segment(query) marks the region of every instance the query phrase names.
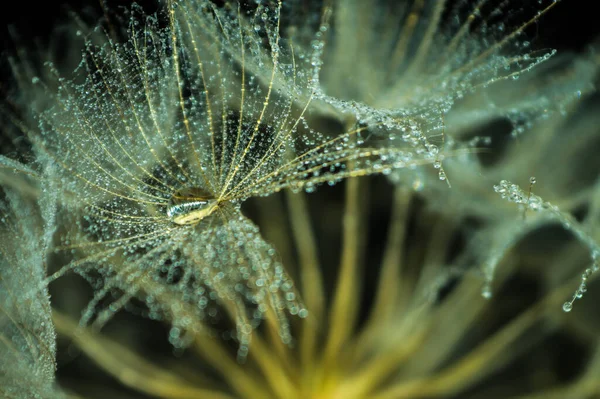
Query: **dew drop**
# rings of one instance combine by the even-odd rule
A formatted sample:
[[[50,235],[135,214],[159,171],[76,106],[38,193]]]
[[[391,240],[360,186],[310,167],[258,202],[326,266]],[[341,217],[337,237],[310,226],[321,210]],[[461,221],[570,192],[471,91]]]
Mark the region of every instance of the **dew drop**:
[[[491,299],[492,295],[492,291],[490,286],[488,285],[490,284],[486,284],[482,289],[481,295],[482,293],[483,298],[487,299]]]
[[[424,187],[424,184],[422,180],[418,178],[416,178],[413,182],[412,186],[413,190],[418,191],[422,191]]]

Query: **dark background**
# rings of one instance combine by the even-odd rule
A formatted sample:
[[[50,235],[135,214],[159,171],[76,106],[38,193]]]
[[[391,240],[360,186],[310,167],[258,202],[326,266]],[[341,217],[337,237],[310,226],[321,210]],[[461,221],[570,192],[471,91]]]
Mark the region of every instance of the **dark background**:
[[[0,34],[2,49],[11,48],[12,42],[7,27],[12,25],[25,44],[37,38],[43,43],[57,23],[68,21],[67,10],[98,17],[102,15],[102,6],[100,2],[104,1],[109,9],[115,10],[121,7],[128,8],[133,2],[125,0],[51,0],[35,3],[24,1],[10,2],[10,7],[5,7],[0,14],[0,26],[2,30]],[[535,28],[539,33],[538,41],[542,46],[555,48],[559,50],[581,50],[600,33],[600,27],[594,2],[587,0],[562,0],[553,10],[539,20]],[[142,4],[146,10],[151,12],[157,9],[157,0],[142,0],[137,2]]]

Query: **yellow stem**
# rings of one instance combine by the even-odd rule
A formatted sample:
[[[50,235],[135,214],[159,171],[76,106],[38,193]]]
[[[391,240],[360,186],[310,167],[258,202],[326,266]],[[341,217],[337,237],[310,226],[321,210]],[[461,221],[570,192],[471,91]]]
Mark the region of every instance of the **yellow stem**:
[[[329,319],[329,331],[324,354],[324,364],[329,367],[349,338],[355,325],[359,309],[359,265],[363,249],[364,223],[363,219],[366,215],[363,198],[365,191],[361,179],[348,179],[346,189],[346,205],[343,218],[343,238],[341,260],[337,285]]]
[[[193,385],[176,375],[151,363],[127,348],[86,328],[79,328],[77,324],[61,313],[53,311],[53,320],[57,331],[73,340],[78,347],[91,359],[104,370],[126,386],[135,390],[163,398],[182,399],[204,398],[211,399],[229,399],[234,398],[225,393],[214,390],[200,388]]]
[[[398,297],[399,283],[401,279],[401,274],[403,251],[408,219],[408,213],[409,203],[412,196],[410,189],[403,187],[397,187],[394,192],[394,200],[392,206],[392,216],[380,274],[376,297],[369,323],[368,324],[374,328],[381,323],[389,319],[397,305]]]
[[[301,289],[303,300],[309,312],[308,318],[303,322],[300,339],[301,363],[303,370],[312,370],[314,366],[315,348],[319,330],[322,325],[325,302],[324,297],[322,276],[314,231],[310,221],[310,215],[306,201],[305,194],[301,193],[295,194],[287,191],[288,205],[293,234],[298,254],[300,269]]]
[[[548,295],[534,306],[524,312],[513,321],[460,360],[453,366],[441,372],[436,376],[421,378],[394,385],[373,395],[373,399],[430,398],[455,394],[487,375],[492,371],[506,362],[510,353],[506,348],[511,344],[528,328],[536,322],[546,316],[551,309],[558,306],[572,288],[573,280],[564,285],[559,289]]]

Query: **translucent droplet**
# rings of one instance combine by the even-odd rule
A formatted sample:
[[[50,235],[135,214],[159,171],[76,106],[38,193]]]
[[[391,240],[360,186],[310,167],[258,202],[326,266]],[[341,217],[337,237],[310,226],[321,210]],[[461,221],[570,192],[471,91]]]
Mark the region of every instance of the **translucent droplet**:
[[[424,184],[422,180],[418,178],[414,180],[412,186],[413,190],[417,191],[421,191],[424,187]]]
[[[492,291],[490,286],[487,283],[482,289],[482,293],[481,291],[482,296],[486,299],[491,299],[492,295]]]
[[[572,310],[573,306],[574,305],[570,302],[565,302],[562,308],[564,312],[570,312]]]

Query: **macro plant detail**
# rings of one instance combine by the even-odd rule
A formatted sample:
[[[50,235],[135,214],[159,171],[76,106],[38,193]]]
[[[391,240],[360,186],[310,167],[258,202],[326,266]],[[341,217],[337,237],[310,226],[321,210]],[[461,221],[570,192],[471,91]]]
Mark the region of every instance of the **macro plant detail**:
[[[0,365],[0,395],[5,398],[26,397],[65,398],[53,385],[54,381],[56,352],[55,333],[51,317],[51,307],[47,288],[38,289],[45,279],[43,267],[42,249],[49,244],[47,240],[52,237],[40,225],[41,211],[32,203],[23,201],[18,190],[5,189],[1,192],[3,200],[0,206],[2,217],[0,221],[2,229],[2,238],[0,246],[0,351],[2,358]],[[44,209],[44,214],[52,210]]]
[[[242,25],[235,12],[224,10],[217,14],[224,34],[212,33],[227,49],[236,45],[238,25],[247,26],[249,39],[245,59],[250,71],[262,81],[274,81],[276,86],[285,88],[293,98],[313,98],[319,112],[341,120],[354,119],[368,126],[386,126],[371,134],[386,142],[386,147],[407,148],[431,160],[439,180],[448,180],[443,165],[447,153],[468,150],[489,143],[491,138],[483,135],[465,140],[464,132],[502,117],[507,118],[513,126],[512,134],[517,137],[537,120],[547,118],[551,110],[561,110],[588,89],[595,69],[583,61],[574,67],[579,71],[554,76],[551,82],[544,81],[544,73],[526,74],[557,54],[552,49],[534,49],[525,31],[558,3],[553,1],[539,2],[531,11],[521,2],[503,1],[460,2],[444,1],[388,2],[383,1],[362,2],[360,1],[324,2],[321,9],[313,10],[304,2],[286,1],[285,16],[292,21],[281,35],[298,56],[291,60],[289,54],[271,46],[258,46],[264,36],[271,37],[279,32],[279,21],[270,10],[282,5],[276,2],[260,2]],[[416,186],[429,177],[421,172],[427,168],[418,168],[416,172],[404,169],[391,174],[393,180],[412,178]],[[272,76],[261,65],[276,55],[282,70],[293,66],[297,73]],[[549,63],[560,66],[561,56]]]
[[[547,212],[554,218],[561,222],[563,227],[567,230],[572,232],[574,236],[586,246],[590,252],[592,265],[588,268],[586,268],[581,278],[581,282],[575,293],[571,299],[563,304],[563,311],[570,312],[576,299],[580,299],[587,290],[587,281],[591,278],[593,274],[599,270],[600,247],[595,238],[588,233],[584,227],[580,225],[578,221],[570,215],[560,211],[558,207],[548,202],[546,202],[538,196],[530,192],[536,181],[535,177],[530,177],[530,188],[527,194],[518,186],[505,180],[500,181],[499,184],[494,186],[494,190],[501,195],[501,197],[523,206],[525,211],[529,209],[536,211]]]
[[[124,386],[153,398],[300,398],[563,397],[594,397],[600,390],[594,376],[599,371],[597,329],[585,308],[598,267],[597,199],[597,118],[593,112],[574,112],[582,97],[593,92],[598,59],[594,54],[569,57],[533,47],[527,31],[559,4],[551,0],[524,6],[510,1],[301,1],[249,1],[167,0],[150,16],[136,5],[118,19],[105,7],[106,23],[90,28],[76,16],[71,31],[84,50],[73,73],[53,61],[38,66],[21,48],[9,61],[19,88],[0,110],[27,150],[0,157],[0,181],[5,188],[2,200],[2,273],[0,277],[0,354],[19,367],[0,370],[6,397],[107,397],[92,376],[88,385],[55,378],[54,328],[74,345],[88,359],[118,382],[115,389],[127,397]],[[563,330],[593,354],[580,360],[578,375],[567,378],[535,357],[521,359],[536,344]],[[130,320],[151,319],[154,332],[165,326],[170,345],[165,353],[138,344],[148,332]],[[510,301],[515,280],[536,274],[536,296],[521,307]],[[536,252],[536,240],[554,236],[557,223],[568,235],[550,256]],[[526,372],[512,385],[511,365],[532,369],[548,366],[548,376],[539,383]],[[84,301],[78,293],[82,284],[68,279],[72,271],[84,277],[92,294]],[[501,119],[510,125],[503,138],[493,123]],[[77,315],[61,298],[81,306]],[[343,197],[343,205],[327,198],[328,193]],[[528,192],[510,181],[530,183]],[[583,172],[572,165],[586,164]]]
[[[261,238],[255,225],[239,213],[239,206],[247,197],[270,194],[285,188],[297,190],[323,182],[333,183],[344,178],[427,162],[406,151],[356,144],[355,136],[365,128],[357,128],[330,139],[309,128],[303,115],[271,88],[245,80],[244,64],[238,73],[229,53],[206,42],[200,31],[189,34],[174,22],[168,31],[158,31],[155,19],[133,14],[129,42],[120,45],[108,39],[97,49],[88,44],[80,69],[81,83],[65,80],[51,68],[55,81],[44,83],[32,76],[34,82],[58,87],[51,106],[36,116],[41,132],[28,134],[47,165],[43,179],[50,179],[63,195],[57,223],[75,228],[65,232],[56,251],[80,255],[55,274],[53,279],[72,269],[84,274],[99,272],[105,281],[83,315],[83,325],[91,319],[99,326],[133,297],[143,295],[154,306],[153,317],[172,312],[181,300],[196,307],[194,321],[216,316],[215,301],[227,302],[228,312],[236,319],[241,357],[246,354],[251,332],[262,318],[271,318],[285,342],[291,341],[285,310],[302,317],[306,312],[274,249]],[[189,318],[172,316],[176,332],[198,327]],[[107,309],[98,311],[97,306],[118,287],[122,292]],[[180,23],[202,29],[202,25],[194,25],[196,15],[191,13]],[[240,88],[231,88],[229,81],[237,74],[241,75]],[[276,71],[277,57],[272,58],[273,75]],[[300,123],[305,132],[297,133]]]

